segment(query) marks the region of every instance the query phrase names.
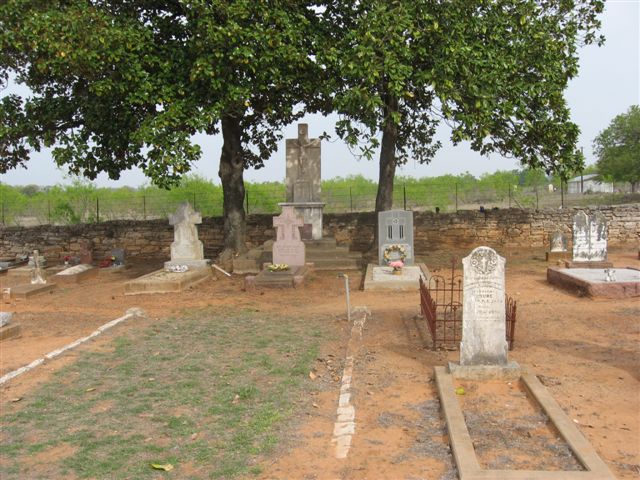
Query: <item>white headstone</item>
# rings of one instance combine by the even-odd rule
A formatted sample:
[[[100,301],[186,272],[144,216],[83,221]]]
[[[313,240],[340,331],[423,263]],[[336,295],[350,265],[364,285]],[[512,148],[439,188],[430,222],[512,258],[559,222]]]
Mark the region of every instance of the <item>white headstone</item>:
[[[607,226],[606,219],[601,212],[597,212],[589,217],[584,211],[580,211],[574,216],[573,223],[573,261],[578,262],[603,261],[607,260]]]
[[[41,257],[39,254],[38,250],[34,250],[33,257],[33,267],[31,271],[31,284],[46,284],[46,277],[43,268],[41,264]]]
[[[508,364],[506,333],[505,280],[505,259],[488,247],[482,246],[473,250],[470,255],[463,259],[463,316],[462,339],[460,346],[460,365],[466,366],[487,365],[494,365],[503,366]]]
[[[178,208],[174,214],[169,217],[169,222],[174,228],[174,241],[171,245],[171,262],[165,262],[165,269],[178,265],[185,265],[191,268],[202,268],[207,266],[209,262],[204,259],[203,244],[198,238],[197,224],[202,223],[202,218],[200,213],[195,211],[188,202],[184,202]]]
[[[550,247],[550,252],[567,252],[567,240],[565,235],[561,231],[556,231],[550,235],[549,239]]]

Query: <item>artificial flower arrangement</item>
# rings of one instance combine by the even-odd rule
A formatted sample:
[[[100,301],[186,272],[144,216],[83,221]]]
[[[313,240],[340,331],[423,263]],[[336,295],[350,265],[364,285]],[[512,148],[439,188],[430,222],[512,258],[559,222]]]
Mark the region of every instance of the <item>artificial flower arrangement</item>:
[[[289,265],[285,264],[271,264],[266,267],[268,271],[273,272],[284,271],[289,270]]]
[[[383,258],[387,264],[389,266],[393,268],[393,273],[399,274],[404,266],[404,261],[406,257],[406,249],[403,245],[393,244],[386,247],[383,253]],[[396,252],[395,258],[392,261],[391,256],[393,252]]]

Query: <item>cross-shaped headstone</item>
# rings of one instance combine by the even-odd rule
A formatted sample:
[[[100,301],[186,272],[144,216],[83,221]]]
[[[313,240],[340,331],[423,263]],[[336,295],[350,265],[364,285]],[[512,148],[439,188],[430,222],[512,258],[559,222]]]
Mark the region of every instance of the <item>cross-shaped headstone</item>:
[[[277,241],[301,241],[298,227],[303,226],[304,222],[295,212],[294,207],[290,206],[284,206],[283,209],[282,214],[273,218],[273,225],[277,230]]]

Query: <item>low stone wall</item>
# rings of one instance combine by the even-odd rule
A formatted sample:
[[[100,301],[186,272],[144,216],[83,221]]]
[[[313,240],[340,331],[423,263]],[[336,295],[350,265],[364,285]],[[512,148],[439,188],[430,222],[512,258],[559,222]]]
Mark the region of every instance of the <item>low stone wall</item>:
[[[414,217],[414,243],[417,257],[435,250],[469,250],[480,245],[506,249],[537,249],[543,252],[548,246],[548,235],[558,229],[566,233],[571,247],[572,218],[578,209],[536,211],[515,209],[480,211],[461,211],[457,213],[439,214],[428,212],[416,213]],[[101,223],[65,226],[0,227],[0,256],[12,256],[38,249],[51,261],[55,262],[67,255],[77,255],[80,251],[79,240],[85,239],[93,241],[94,260],[106,257],[112,248],[124,248],[130,258],[169,258],[173,231],[167,220],[146,221],[113,221]],[[375,213],[325,214],[324,219],[324,235],[335,237],[340,245],[349,245],[351,250],[366,252],[371,246],[377,221]],[[640,243],[640,204],[598,208],[607,218],[609,229],[609,245],[613,247],[627,245],[637,248]],[[222,218],[204,218],[199,228],[199,235],[204,244],[206,258],[215,258],[223,246],[223,225]],[[247,239],[250,246],[256,246],[275,237],[271,215],[250,215],[247,221]],[[591,214],[593,209],[581,209]]]

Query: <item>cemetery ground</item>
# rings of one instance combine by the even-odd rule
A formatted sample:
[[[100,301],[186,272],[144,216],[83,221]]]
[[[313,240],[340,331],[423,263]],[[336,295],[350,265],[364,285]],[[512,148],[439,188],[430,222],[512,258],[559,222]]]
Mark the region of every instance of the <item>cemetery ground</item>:
[[[2,305],[22,327],[22,337],[0,342],[0,376],[90,333],[134,306],[145,310],[146,317],[129,319],[93,340],[1,385],[0,477],[4,479],[144,478],[383,479],[457,479],[433,378],[433,367],[458,359],[458,351],[432,351],[430,335],[420,314],[418,292],[367,292],[359,290],[361,274],[348,272],[352,306],[366,306],[370,312],[354,355],[351,402],[355,409],[355,432],[347,458],[337,460],[332,439],[346,351],[352,330],[346,319],[344,281],[333,272],[314,272],[301,288],[245,291],[241,277],[210,279],[178,294],[124,296],[124,281],[161,267],[157,264],[135,264],[125,272],[99,275],[80,284],[59,286],[52,293]],[[597,451],[618,479],[637,478],[640,473],[640,303],[637,298],[617,300],[582,298],[547,284],[544,252],[498,252],[506,258],[507,292],[517,300],[515,347],[509,358],[531,368]],[[460,397],[479,461],[485,467],[559,470],[580,468],[516,382],[457,383],[465,391]],[[614,265],[639,267],[636,248],[609,251]],[[434,252],[423,259],[430,269],[447,273],[451,252]],[[152,464],[174,467],[167,472],[150,468]]]

